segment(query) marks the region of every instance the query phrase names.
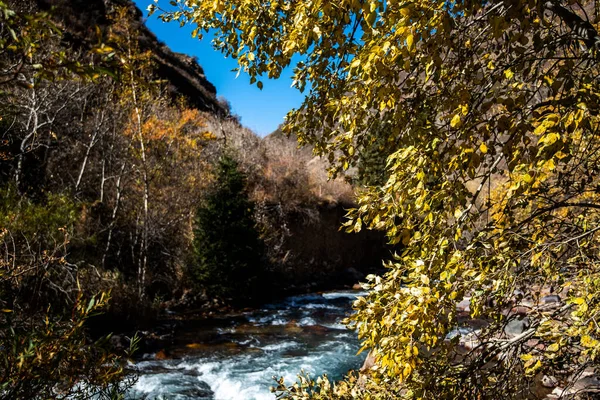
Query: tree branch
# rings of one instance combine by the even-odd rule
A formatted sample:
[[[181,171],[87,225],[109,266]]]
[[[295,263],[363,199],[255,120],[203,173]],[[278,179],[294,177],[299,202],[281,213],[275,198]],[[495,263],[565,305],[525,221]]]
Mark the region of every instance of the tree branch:
[[[600,47],[600,36],[592,24],[588,21],[583,19],[578,15],[572,11],[562,6],[558,0],[549,0],[543,3],[543,7],[559,17],[562,21],[568,25],[570,29],[574,32],[578,39],[584,41],[589,50]]]

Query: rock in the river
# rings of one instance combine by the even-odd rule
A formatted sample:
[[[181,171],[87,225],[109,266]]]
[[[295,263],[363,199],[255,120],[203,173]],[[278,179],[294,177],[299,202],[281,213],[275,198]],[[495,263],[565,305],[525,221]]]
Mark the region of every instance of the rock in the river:
[[[566,387],[555,387],[551,394],[547,395],[547,399],[564,399],[595,398],[599,398],[600,390],[600,377],[596,375],[589,375],[581,378],[571,385]]]
[[[117,350],[123,350],[129,347],[128,339],[121,335],[112,335],[110,338],[110,344]]]
[[[481,343],[480,339],[479,341],[480,330],[476,330],[474,331],[460,336],[458,346],[463,348],[467,350],[472,350],[478,347]]]
[[[542,297],[541,302],[543,304],[549,304],[556,303],[560,303],[561,301],[560,297],[557,295],[549,295]]]
[[[538,373],[534,378],[532,384],[529,388],[529,390],[533,396],[530,398],[539,399],[546,399],[555,389],[558,385],[558,381],[555,377],[542,374],[543,373]]]
[[[515,318],[510,320],[506,325],[504,329],[505,334],[511,338],[522,334],[525,330],[529,328],[530,323],[528,317],[524,317],[520,318]]]
[[[470,313],[470,302],[471,298],[469,297],[465,297],[457,304],[456,308],[459,313]]]
[[[344,272],[344,276],[348,277],[350,280],[354,281],[358,281],[364,278],[364,274],[358,271],[357,269],[350,267],[351,268],[347,268]]]
[[[201,400],[207,399],[205,400],[213,399],[213,393],[209,385],[204,382],[200,381],[192,388],[187,388],[179,392],[178,394],[189,398]]]
[[[589,375],[591,376],[586,376],[578,380],[568,389],[568,393],[571,394],[597,393],[600,393],[600,377],[596,375]]]
[[[376,360],[374,355],[372,351],[369,351],[369,352],[361,368],[360,369],[361,372],[365,372],[371,369],[375,364]]]
[[[306,332],[323,335],[323,334],[327,334],[330,330],[329,328],[319,325],[305,325],[307,326],[303,326],[305,332]]]

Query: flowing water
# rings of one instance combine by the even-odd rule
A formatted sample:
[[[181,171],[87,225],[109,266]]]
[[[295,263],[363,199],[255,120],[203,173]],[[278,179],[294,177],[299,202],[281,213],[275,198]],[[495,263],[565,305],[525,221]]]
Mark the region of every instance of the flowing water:
[[[173,346],[165,350],[170,359],[156,361],[156,355],[147,355],[135,365],[141,375],[132,392],[132,398],[146,397],[150,399],[247,400],[275,399],[269,388],[274,384],[273,377],[284,377],[287,383],[293,383],[302,369],[313,377],[326,373],[332,379],[340,379],[349,369],[358,369],[364,360],[364,355],[356,356],[359,346],[355,333],[347,330],[341,322],[351,311],[351,302],[364,293],[353,291],[340,291],[291,297],[281,302],[237,316],[223,316],[207,321],[188,321],[177,334]]]

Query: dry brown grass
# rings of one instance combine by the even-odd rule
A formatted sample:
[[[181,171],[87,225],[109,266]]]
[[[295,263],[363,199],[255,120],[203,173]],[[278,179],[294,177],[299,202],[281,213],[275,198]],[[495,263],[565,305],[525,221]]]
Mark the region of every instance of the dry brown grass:
[[[332,180],[328,179],[326,161],[313,155],[310,148],[299,148],[294,137],[287,138],[278,130],[262,139],[250,130],[240,125],[234,118],[221,119],[206,113],[206,129],[217,137],[213,153],[215,157],[226,147],[233,151],[248,175],[250,192],[253,199],[258,203],[279,204],[289,209],[319,204],[340,204],[349,205],[354,203],[353,187],[342,177]]]

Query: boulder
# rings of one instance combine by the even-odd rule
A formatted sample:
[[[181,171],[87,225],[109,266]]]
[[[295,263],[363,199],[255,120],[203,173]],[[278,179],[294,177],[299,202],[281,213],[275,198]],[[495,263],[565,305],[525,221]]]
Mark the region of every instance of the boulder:
[[[365,372],[369,370],[373,367],[375,366],[376,360],[374,355],[372,351],[369,351],[369,352],[361,368],[360,369],[361,372]]]
[[[530,325],[529,320],[526,316],[524,316],[519,318],[519,317],[509,320],[504,329],[506,335],[511,338],[519,335],[529,328]]]
[[[166,360],[170,358],[165,351],[166,350],[161,350],[157,352],[154,357],[157,360]]]
[[[553,294],[551,295],[547,295],[541,298],[541,304],[548,304],[557,303],[561,303],[561,299],[560,296]]]
[[[469,297],[465,297],[457,304],[456,308],[459,313],[470,313],[470,302],[471,298]]]

